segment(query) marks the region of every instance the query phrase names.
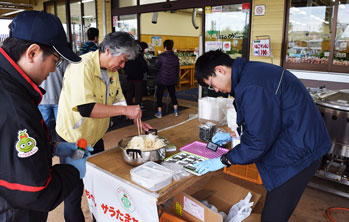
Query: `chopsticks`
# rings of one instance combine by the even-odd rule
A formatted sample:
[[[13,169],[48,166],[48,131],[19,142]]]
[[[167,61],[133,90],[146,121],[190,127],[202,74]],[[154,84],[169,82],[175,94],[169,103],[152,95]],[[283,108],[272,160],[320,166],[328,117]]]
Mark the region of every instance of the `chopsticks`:
[[[139,137],[143,132],[142,129],[142,122],[140,118],[138,118],[136,119],[137,123],[137,128]]]

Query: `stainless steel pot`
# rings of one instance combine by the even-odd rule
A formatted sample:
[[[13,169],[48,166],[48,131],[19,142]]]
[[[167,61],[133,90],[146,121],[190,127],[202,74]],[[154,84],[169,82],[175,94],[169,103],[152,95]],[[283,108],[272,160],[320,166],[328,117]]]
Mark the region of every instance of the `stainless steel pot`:
[[[122,152],[123,160],[127,163],[133,166],[137,166],[149,161],[159,162],[165,159],[166,155],[167,139],[163,137],[159,136],[160,139],[164,139],[166,145],[163,147],[159,148],[155,150],[146,151],[142,151],[138,149],[126,149],[128,142],[135,136],[132,136],[121,139],[118,143],[118,146],[121,150]]]

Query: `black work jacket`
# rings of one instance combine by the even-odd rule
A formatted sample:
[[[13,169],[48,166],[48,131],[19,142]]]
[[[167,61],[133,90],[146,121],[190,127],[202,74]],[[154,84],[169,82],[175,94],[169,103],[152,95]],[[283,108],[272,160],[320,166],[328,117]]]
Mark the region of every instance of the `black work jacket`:
[[[79,180],[79,171],[72,166],[64,164],[59,164],[52,166],[52,148],[49,144],[48,131],[45,125],[40,112],[37,106],[40,102],[42,98],[42,91],[20,68],[8,55],[1,47],[0,49],[0,153],[0,221],[46,221],[47,216],[47,212],[53,209],[63,201]]]

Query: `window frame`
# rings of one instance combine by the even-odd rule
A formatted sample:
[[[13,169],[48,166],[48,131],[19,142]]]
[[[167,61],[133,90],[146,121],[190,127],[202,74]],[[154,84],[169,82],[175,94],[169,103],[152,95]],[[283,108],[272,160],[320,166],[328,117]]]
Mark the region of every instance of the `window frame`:
[[[291,63],[286,61],[286,57],[288,48],[288,34],[289,26],[290,12],[291,0],[286,0],[285,9],[285,21],[284,28],[285,26],[284,33],[284,39],[282,49],[282,59],[281,63],[284,68],[298,70],[306,70],[315,71],[330,72],[349,73],[349,66],[341,65],[337,65],[333,64],[334,50],[334,45],[336,34],[337,21],[338,17],[339,0],[336,0],[334,6],[334,11],[332,25],[331,30],[330,49],[330,53],[328,61],[328,64],[320,64],[298,63]]]

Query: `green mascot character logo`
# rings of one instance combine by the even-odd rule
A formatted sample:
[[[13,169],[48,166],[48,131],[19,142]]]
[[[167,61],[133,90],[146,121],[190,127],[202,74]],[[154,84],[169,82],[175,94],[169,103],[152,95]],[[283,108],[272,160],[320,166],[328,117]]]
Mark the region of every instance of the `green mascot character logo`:
[[[23,130],[18,131],[18,141],[16,144],[16,148],[18,152],[18,157],[25,158],[33,155],[38,151],[38,147],[36,147],[36,140],[28,135],[27,130],[25,129]]]
[[[131,203],[128,199],[126,194],[125,193],[121,199],[122,203],[123,203],[124,207],[129,208],[130,208],[132,204]]]

